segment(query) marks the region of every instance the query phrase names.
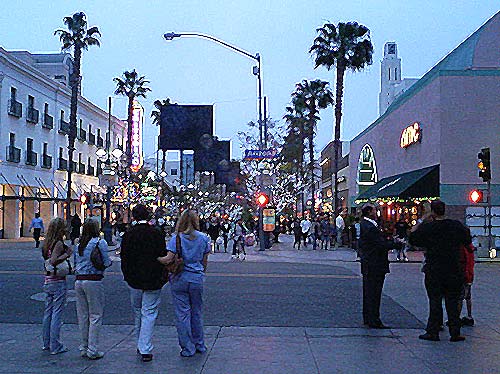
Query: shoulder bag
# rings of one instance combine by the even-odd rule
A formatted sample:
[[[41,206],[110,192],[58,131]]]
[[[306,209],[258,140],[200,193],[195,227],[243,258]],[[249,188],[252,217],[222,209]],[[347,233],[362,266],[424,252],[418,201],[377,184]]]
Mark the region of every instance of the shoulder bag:
[[[90,255],[90,259],[92,264],[96,269],[100,271],[104,271],[106,268],[102,254],[100,250],[99,245],[100,240],[98,240],[96,245],[93,249]]]
[[[50,263],[51,259],[52,251],[53,250],[49,251],[49,258],[45,260],[44,261],[44,265],[45,271],[47,275],[60,276],[64,276],[69,275],[74,273],[74,268],[72,265],[70,260],[71,256],[62,262],[56,265],[55,266]],[[64,243],[62,244],[66,247]]]
[[[183,261],[182,254],[181,242],[180,233],[177,233],[176,238],[176,254],[175,254],[173,259],[166,266],[165,264],[166,269],[169,273],[173,275],[177,275],[181,273],[183,270],[184,265]]]

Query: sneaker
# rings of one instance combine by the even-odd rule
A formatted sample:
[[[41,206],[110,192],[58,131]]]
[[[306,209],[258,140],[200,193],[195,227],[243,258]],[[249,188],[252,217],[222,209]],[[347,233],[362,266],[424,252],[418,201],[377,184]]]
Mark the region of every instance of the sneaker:
[[[141,354],[141,358],[142,362],[148,362],[152,361],[153,357],[153,354]]]
[[[91,360],[96,360],[100,359],[104,357],[104,352],[97,351],[95,352],[87,352],[87,357]]]
[[[51,355],[56,355],[67,352],[70,350],[64,346],[61,346],[61,348],[55,351],[50,352]]]
[[[419,339],[423,340],[432,341],[440,341],[439,335],[435,334],[425,333],[426,334],[419,335]]]
[[[450,342],[460,342],[465,340],[465,337],[460,335],[458,335],[450,337]]]
[[[207,351],[207,347],[204,345],[197,345],[196,347],[196,351],[199,353],[205,353]]]
[[[194,356],[194,353],[190,353],[189,351],[183,349],[182,351],[181,349],[180,356],[185,357],[190,357]]]

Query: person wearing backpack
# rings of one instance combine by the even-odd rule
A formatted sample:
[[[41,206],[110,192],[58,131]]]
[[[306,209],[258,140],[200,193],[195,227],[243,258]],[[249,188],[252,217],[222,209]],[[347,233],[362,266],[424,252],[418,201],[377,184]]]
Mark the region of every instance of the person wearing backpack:
[[[108,255],[108,247],[106,241],[100,239],[99,222],[93,218],[89,218],[83,223],[82,234],[78,244],[78,250],[74,252],[76,281],[75,282],[76,304],[79,328],[81,335],[81,343],[79,348],[81,357],[85,357],[94,360],[102,358],[105,354],[98,349],[99,341],[99,334],[102,321],[104,306],[104,286],[102,281],[105,268],[111,266],[112,262]]]

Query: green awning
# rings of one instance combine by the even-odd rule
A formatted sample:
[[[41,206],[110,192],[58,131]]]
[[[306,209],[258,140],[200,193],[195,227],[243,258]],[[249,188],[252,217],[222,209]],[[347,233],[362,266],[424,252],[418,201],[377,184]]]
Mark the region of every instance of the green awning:
[[[381,198],[391,198],[405,200],[415,198],[434,198],[439,197],[439,165],[429,167],[396,175],[382,179],[365,191],[359,194],[355,200],[358,203]]]

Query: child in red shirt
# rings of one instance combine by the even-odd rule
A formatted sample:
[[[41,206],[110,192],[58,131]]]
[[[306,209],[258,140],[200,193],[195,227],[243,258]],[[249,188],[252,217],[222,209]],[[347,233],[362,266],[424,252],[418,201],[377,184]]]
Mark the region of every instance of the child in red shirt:
[[[472,308],[471,291],[471,287],[473,282],[474,274],[474,263],[475,265],[474,253],[475,247],[471,244],[462,247],[460,255],[461,257],[461,261],[464,271],[464,283],[462,296],[464,297],[461,299],[466,301],[467,312],[467,316],[462,318],[461,322],[463,326],[474,326],[474,320],[472,317]],[[459,305],[459,311],[461,312],[463,303],[462,300]]]

